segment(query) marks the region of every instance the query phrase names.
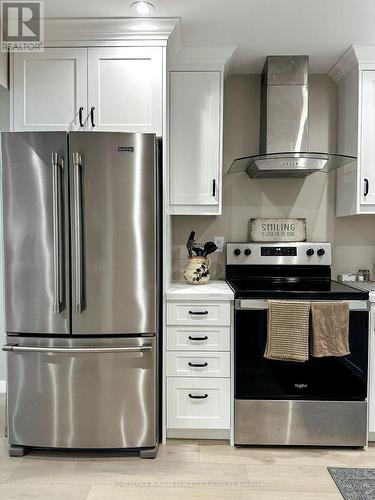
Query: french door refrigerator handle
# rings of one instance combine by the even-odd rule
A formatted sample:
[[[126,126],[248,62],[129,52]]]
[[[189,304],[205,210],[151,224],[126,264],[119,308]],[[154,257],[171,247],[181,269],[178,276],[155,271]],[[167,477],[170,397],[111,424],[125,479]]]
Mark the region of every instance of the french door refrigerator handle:
[[[138,353],[151,352],[153,347],[149,345],[141,346],[119,347],[90,347],[64,348],[40,347],[9,345],[4,345],[2,348],[3,351],[9,352],[28,353],[26,352],[47,353],[64,354],[69,353],[75,354],[82,353],[80,354],[100,353],[126,353],[124,354]]]
[[[82,282],[83,278],[82,265],[82,211],[81,188],[81,179],[82,157],[80,154],[75,152],[73,155],[73,173],[74,183],[73,187],[74,199],[74,248],[75,270],[75,314],[82,314],[83,290]]]
[[[54,295],[53,310],[54,314],[60,314],[63,308],[62,289],[62,263],[61,259],[62,255],[62,243],[61,239],[62,235],[61,200],[61,194],[60,171],[63,167],[62,158],[58,153],[52,153],[51,161],[52,165],[52,173],[53,215],[53,262],[54,284]]]

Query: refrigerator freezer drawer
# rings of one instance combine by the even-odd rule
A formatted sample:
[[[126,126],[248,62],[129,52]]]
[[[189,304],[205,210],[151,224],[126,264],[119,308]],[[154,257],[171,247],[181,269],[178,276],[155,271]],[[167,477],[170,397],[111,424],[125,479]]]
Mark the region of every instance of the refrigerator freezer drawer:
[[[105,339],[24,339],[8,337],[7,355],[9,388],[8,393],[9,428],[10,444],[37,447],[76,448],[132,448],[153,447],[156,443],[156,357],[155,338]]]

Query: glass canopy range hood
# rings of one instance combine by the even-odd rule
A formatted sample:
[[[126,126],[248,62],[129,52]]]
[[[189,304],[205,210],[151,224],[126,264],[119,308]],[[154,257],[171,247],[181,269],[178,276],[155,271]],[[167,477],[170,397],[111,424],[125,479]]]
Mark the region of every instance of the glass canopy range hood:
[[[234,160],[228,172],[228,174],[246,171],[250,178],[287,178],[289,177],[302,178],[317,172],[328,173],[352,162],[356,161],[356,157],[324,153],[310,152],[303,152],[295,153],[286,152],[282,153],[272,153],[261,155],[257,155],[240,158]]]
[[[246,171],[250,178],[287,178],[294,177],[301,178],[316,172],[322,172],[327,173],[356,160],[354,156],[347,156],[317,152],[308,152],[308,56],[268,56],[263,69],[261,79],[260,154],[235,159],[227,173],[233,173]]]

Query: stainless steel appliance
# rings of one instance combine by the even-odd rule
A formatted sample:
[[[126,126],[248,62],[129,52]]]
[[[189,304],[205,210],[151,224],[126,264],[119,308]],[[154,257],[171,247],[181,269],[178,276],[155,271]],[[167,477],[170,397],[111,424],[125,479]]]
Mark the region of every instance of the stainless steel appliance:
[[[2,150],[6,316],[8,383],[8,411],[10,455],[23,454],[26,447],[87,448],[138,448],[142,456],[155,456],[158,442],[158,394],[157,390],[158,358],[160,257],[157,140],[153,134],[71,132],[2,133]]]
[[[229,243],[227,247],[227,281],[235,292],[235,426],[234,439],[236,445],[264,445],[365,446],[367,442],[368,327],[369,323],[368,293],[331,280],[331,247],[329,243]],[[269,299],[321,301],[347,301],[349,305],[349,333],[350,355],[343,357],[311,358],[305,363],[269,360],[264,357],[267,335],[267,311]]]
[[[228,173],[246,171],[250,178],[305,177],[316,172],[328,172],[355,160],[355,157],[333,154],[326,152],[315,152],[309,151],[308,131],[309,88],[308,81],[308,56],[300,55],[296,56],[268,56],[263,69],[261,77],[260,141],[258,154],[235,159]]]

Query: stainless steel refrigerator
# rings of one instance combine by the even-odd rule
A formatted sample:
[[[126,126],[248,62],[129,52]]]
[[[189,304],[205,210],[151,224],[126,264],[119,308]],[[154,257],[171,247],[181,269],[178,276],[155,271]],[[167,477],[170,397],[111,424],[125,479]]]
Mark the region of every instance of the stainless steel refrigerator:
[[[157,449],[158,407],[157,382],[158,366],[160,240],[159,236],[158,143],[154,134],[90,132],[14,132],[2,134],[2,164],[5,294],[7,342],[3,349],[7,351],[8,386],[7,397],[10,455],[22,455],[27,447],[79,448],[102,449],[137,448],[143,456],[155,456]]]

